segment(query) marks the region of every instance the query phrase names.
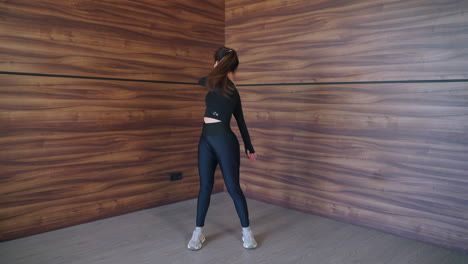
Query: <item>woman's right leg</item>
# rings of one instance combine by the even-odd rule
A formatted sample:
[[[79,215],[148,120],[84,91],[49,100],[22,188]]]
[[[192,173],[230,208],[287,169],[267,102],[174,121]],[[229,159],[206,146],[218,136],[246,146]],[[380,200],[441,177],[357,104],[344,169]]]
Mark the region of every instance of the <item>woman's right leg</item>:
[[[200,187],[197,204],[197,216],[196,223],[197,227],[203,227],[204,225],[206,215],[209,207],[211,195],[214,183],[214,176],[216,167],[218,163],[215,154],[211,148],[206,138],[206,136],[202,135],[199,142],[198,151],[198,167],[199,171]]]

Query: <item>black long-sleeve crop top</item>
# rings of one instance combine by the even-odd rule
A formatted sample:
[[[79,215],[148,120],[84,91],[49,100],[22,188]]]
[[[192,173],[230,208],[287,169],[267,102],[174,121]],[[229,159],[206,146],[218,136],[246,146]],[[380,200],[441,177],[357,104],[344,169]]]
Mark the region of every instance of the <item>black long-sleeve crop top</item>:
[[[204,116],[216,119],[221,121],[229,125],[230,124],[232,115],[234,115],[238,125],[244,144],[246,150],[249,150],[250,153],[256,153],[252,145],[246,124],[245,122],[239,93],[234,84],[228,79],[229,85],[233,88],[232,95],[228,98],[224,96],[219,92],[212,91],[208,91],[208,92],[205,98],[206,108]],[[199,80],[199,85],[205,86],[206,82],[206,77],[204,77]]]

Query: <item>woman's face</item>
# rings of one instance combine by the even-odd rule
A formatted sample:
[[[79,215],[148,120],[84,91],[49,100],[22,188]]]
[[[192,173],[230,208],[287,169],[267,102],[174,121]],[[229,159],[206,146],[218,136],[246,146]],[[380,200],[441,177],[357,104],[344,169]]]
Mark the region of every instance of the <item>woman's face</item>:
[[[219,61],[215,61],[213,68],[214,66],[214,68],[218,65]]]

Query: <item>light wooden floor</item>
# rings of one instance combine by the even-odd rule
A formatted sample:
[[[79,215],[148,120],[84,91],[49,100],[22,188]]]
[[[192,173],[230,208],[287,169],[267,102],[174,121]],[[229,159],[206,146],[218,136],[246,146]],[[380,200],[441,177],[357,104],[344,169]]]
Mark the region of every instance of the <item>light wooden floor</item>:
[[[0,243],[0,263],[5,264],[43,263],[52,264],[61,263],[68,264],[81,263],[85,264],[100,263],[125,264],[160,263],[220,264],[225,263],[276,263],[287,264],[291,263],[344,264],[368,264],[394,263],[429,264],[468,263],[468,255],[383,233],[292,210],[287,209],[252,200],[248,200],[251,217],[251,224],[260,246],[255,250],[246,250],[241,247],[240,224],[229,196],[225,193],[213,195],[206,223],[207,242],[201,251],[194,252],[184,249],[193,229],[196,206],[196,199],[142,211],[20,239],[6,242]]]

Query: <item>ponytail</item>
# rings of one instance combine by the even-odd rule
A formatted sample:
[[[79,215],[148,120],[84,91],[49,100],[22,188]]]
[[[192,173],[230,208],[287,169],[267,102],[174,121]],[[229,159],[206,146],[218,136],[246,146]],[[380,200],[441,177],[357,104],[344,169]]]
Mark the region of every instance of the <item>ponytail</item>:
[[[216,52],[214,58],[218,63],[207,77],[206,85],[211,91],[220,92],[223,96],[227,97],[232,94],[234,87],[228,84],[228,73],[233,72],[238,68],[239,62],[236,51],[230,48],[222,47]]]

